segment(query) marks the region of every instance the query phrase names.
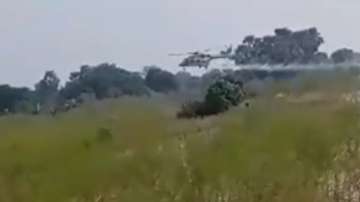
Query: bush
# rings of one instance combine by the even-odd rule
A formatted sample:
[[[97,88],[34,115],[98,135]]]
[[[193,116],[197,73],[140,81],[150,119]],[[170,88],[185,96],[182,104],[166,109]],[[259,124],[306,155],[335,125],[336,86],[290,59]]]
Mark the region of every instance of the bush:
[[[224,78],[226,79],[221,79],[216,82],[209,87],[204,101],[202,102],[197,101],[188,103],[183,105],[181,109],[177,115],[178,118],[193,118],[219,114],[224,112],[230,109],[230,107],[235,106],[239,104],[244,101],[246,95],[244,89],[243,91],[243,86],[242,82],[236,81],[229,78]]]

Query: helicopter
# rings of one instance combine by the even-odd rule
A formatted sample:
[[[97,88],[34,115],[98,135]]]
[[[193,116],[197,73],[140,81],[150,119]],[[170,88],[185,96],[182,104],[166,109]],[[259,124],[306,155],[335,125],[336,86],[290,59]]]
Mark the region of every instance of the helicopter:
[[[233,54],[232,56],[233,50],[231,45],[224,50],[220,51],[220,53],[216,54],[211,54],[207,53],[212,50],[211,49],[207,49],[203,51],[199,51],[191,52],[183,54],[168,54],[171,56],[179,56],[188,55],[187,57],[183,59],[179,65],[179,66],[184,68],[189,67],[196,67],[208,69],[209,66],[212,60],[219,59],[229,59],[233,58]]]

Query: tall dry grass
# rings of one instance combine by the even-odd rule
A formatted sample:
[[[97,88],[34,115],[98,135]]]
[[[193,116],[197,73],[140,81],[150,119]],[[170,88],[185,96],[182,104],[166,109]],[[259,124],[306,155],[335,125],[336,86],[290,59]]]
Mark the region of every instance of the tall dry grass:
[[[300,103],[295,104],[269,99],[260,99],[253,102],[251,109],[237,108],[226,114],[202,120],[175,120],[176,106],[165,101],[138,99],[126,99],[121,101],[108,101],[87,105],[75,111],[52,118],[45,116],[23,116],[19,115],[0,118],[0,201],[9,202],[57,202],[144,201],[224,202],[237,201],[328,201],[327,195],[320,191],[321,178],[325,173],[339,165],[334,161],[338,146],[350,138],[357,139],[359,132],[359,122],[358,109],[356,105],[339,102],[327,102],[323,104]],[[100,137],[105,129],[105,138]]]

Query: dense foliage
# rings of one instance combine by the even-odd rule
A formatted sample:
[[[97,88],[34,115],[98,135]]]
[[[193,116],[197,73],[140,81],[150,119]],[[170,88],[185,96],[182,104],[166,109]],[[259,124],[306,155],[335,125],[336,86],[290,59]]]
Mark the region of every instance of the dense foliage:
[[[275,30],[275,35],[271,36],[267,36],[260,38],[252,35],[245,37],[242,44],[238,47],[234,58],[237,64],[287,64],[296,63],[305,64],[313,62],[318,55],[324,56],[324,54],[319,52],[319,47],[324,41],[320,34],[316,28],[311,28],[306,30],[296,31],[294,32],[286,28]]]
[[[258,37],[251,35],[245,37],[241,45],[238,46],[232,59],[233,59],[237,65],[260,64],[278,65],[301,64],[311,64],[334,63],[339,63],[350,62],[356,59],[359,63],[360,55],[351,49],[340,49],[334,52],[329,59],[327,53],[319,51],[320,47],[324,42],[323,38],[316,28],[311,28],[297,31],[293,31],[287,28],[279,28],[274,30],[274,35],[269,35],[262,37]]]
[[[187,118],[202,117],[222,113],[228,110],[233,106],[236,106],[242,102],[245,98],[246,94],[243,88],[242,82],[236,81],[229,79],[221,79],[209,86],[204,101],[201,102],[197,101],[188,103],[183,105],[181,111],[177,113],[178,118]]]
[[[167,71],[161,69],[157,67],[150,67],[147,71],[145,82],[148,87],[156,92],[165,93],[167,93],[178,90],[178,83],[177,83],[175,75]]]
[[[104,63],[94,67],[90,66],[81,66],[80,71],[71,73],[70,77],[70,81],[66,83],[65,87],[61,90],[61,94],[67,99],[78,98],[83,93],[90,93],[95,95],[97,99],[102,99],[110,97],[118,97],[122,95],[143,95],[147,94],[147,89],[145,85],[144,81],[138,73],[130,72],[120,68],[113,64]]]
[[[21,111],[23,108],[26,102],[31,102],[30,98],[33,96],[31,90],[26,88],[20,88],[12,87],[8,85],[0,85],[0,109],[2,109],[1,113]],[[6,109],[8,110],[3,110]]]
[[[360,53],[358,53],[350,49],[345,48],[337,50],[333,53],[332,53],[331,57],[333,62],[339,64],[337,63],[354,62],[360,62]]]

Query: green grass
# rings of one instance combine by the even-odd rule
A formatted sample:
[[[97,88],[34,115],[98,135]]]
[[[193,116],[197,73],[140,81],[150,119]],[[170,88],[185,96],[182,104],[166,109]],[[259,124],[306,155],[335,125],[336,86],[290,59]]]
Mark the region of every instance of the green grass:
[[[318,179],[327,171],[335,166],[333,162],[337,147],[349,138],[356,138],[359,133],[357,106],[336,102],[321,104],[291,104],[270,99],[260,99],[253,102],[250,109],[237,108],[223,115],[202,120],[175,120],[176,105],[166,102],[138,99],[125,99],[121,101],[108,101],[85,106],[78,110],[52,118],[45,116],[12,116],[0,119],[0,201],[9,202],[56,202],[105,201],[138,202],[180,201],[189,202],[226,201],[327,201],[318,192]],[[113,137],[106,141],[99,141],[98,132],[101,127],[110,130]]]

